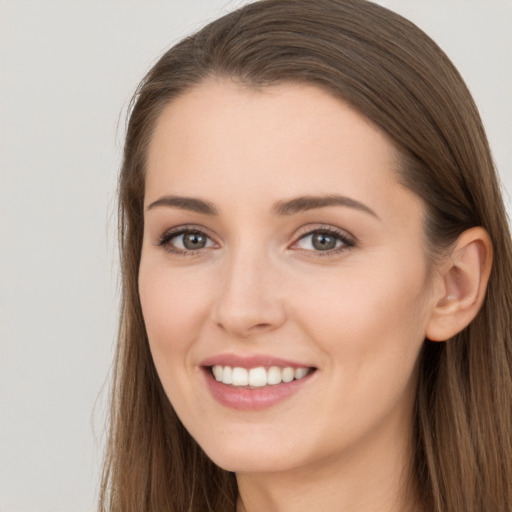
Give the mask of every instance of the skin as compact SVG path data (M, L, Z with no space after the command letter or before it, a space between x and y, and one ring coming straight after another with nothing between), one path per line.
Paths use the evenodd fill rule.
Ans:
M285 84L256 90L225 80L208 80L171 103L160 116L149 148L146 183L144 236L139 278L141 302L153 358L165 391L186 428L216 464L237 474L240 492L238 511L281 511L341 510L345 512L419 510L405 500L404 484L410 462L411 419L418 357L441 286L436 278L428 280L423 230L424 209L422 200L397 182L395 149L383 133L340 100L311 85ZM225 353L244 355L264 354L296 361L317 370L301 390L277 405L258 411L239 411L219 404L208 391L200 365L206 358ZM372 212L349 205L331 205L279 216L272 212L273 204L302 196L323 196L335 193L360 202ZM185 249L179 236L159 244L168 230L184 225L206 233L206 246L198 251ZM162 204L151 205L167 195L199 198L216 206L216 216ZM313 246L310 233L327 227L338 231L353 244L338 241L335 250L323 251Z

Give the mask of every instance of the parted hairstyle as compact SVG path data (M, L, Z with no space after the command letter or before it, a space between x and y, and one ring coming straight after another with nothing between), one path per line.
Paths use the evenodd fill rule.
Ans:
M401 158L396 172L400 182L423 199L427 213L424 227L431 261L444 252L464 230L478 225L487 229L493 243L494 260L484 304L471 324L451 339L438 344L426 339L420 355L414 415L413 473L409 476L426 510L434 512L508 512L512 511L512 247L506 214L486 135L474 101L457 70L438 46L415 25L391 11L365 0L260 0L221 17L169 49L143 79L132 100L119 183L119 230L122 273L122 299L118 342L113 375L109 436L105 459L99 509L103 512L234 512L237 494L236 476L215 466L183 427L163 389L151 357L140 304L137 285L143 232L143 209L146 155L155 123L166 104L211 77L226 78L253 88L293 82L315 85L346 102L381 129L394 144Z

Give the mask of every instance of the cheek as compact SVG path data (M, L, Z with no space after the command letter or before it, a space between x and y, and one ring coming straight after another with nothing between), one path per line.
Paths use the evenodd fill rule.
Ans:
M423 266L418 265L405 268L391 259L387 262L382 258L379 265L365 266L363 272L355 267L344 268L305 288L311 291L302 295L295 316L301 319L303 327L335 365L343 367L342 376L349 367L355 371L363 366L367 371L369 365L374 365L374 370L391 373L391 367L411 372L423 341L428 312L425 299L426 292Z
M426 312L421 291L424 283L421 272L403 272L397 267L394 273L391 266L386 273L378 270L359 273L354 269L326 280L313 288L314 292L303 295L304 300L294 314L301 323L302 329L323 353L323 374L327 377L330 392L318 399L319 407L323 412L317 421L327 437L335 431L343 431L342 441L358 439L377 425L385 424L392 412L398 412L396 428L402 428L408 421L414 395L417 359L422 346ZM330 418L329 425L321 418Z
M160 364L160 358L165 359L169 364L177 359L168 357L188 351L193 340L198 338L200 328L208 314L207 301L207 292L208 288L203 276L186 273L167 272L158 266L153 267L143 261L140 268L139 277L139 291L143 315L151 349L157 368Z

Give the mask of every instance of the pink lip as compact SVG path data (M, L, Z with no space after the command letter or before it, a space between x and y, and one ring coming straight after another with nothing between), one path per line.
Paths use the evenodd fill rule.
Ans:
M211 372L211 367L217 365L247 368L276 366L283 367L302 368L311 366L270 356L257 356L243 357L232 354L223 354L206 359L201 365L206 384L213 398L225 407L243 411L256 411L271 407L287 399L299 391L314 379L315 371L298 380L294 380L288 383L283 383L250 389L250 388L235 387L216 381Z
M268 367L273 366L299 368L309 368L311 365L301 363L274 357L269 355L261 355L243 356L227 353L225 354L220 354L209 358L201 362L200 366L205 367L209 367L217 365L246 368L246 369L258 367Z

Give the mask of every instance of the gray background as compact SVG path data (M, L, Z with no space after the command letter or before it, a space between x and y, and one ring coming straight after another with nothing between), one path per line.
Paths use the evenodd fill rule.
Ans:
M220 0L101 0L0 0L0 447L0 512L69 512L94 510L100 470L109 371L113 352L118 308L115 220L115 185L123 138L125 109L137 82L165 48L204 23L245 2ZM508 0L381 0L383 4L405 15L427 31L446 51L462 73L474 95L487 128L494 156L507 190L512 190L512 2Z

